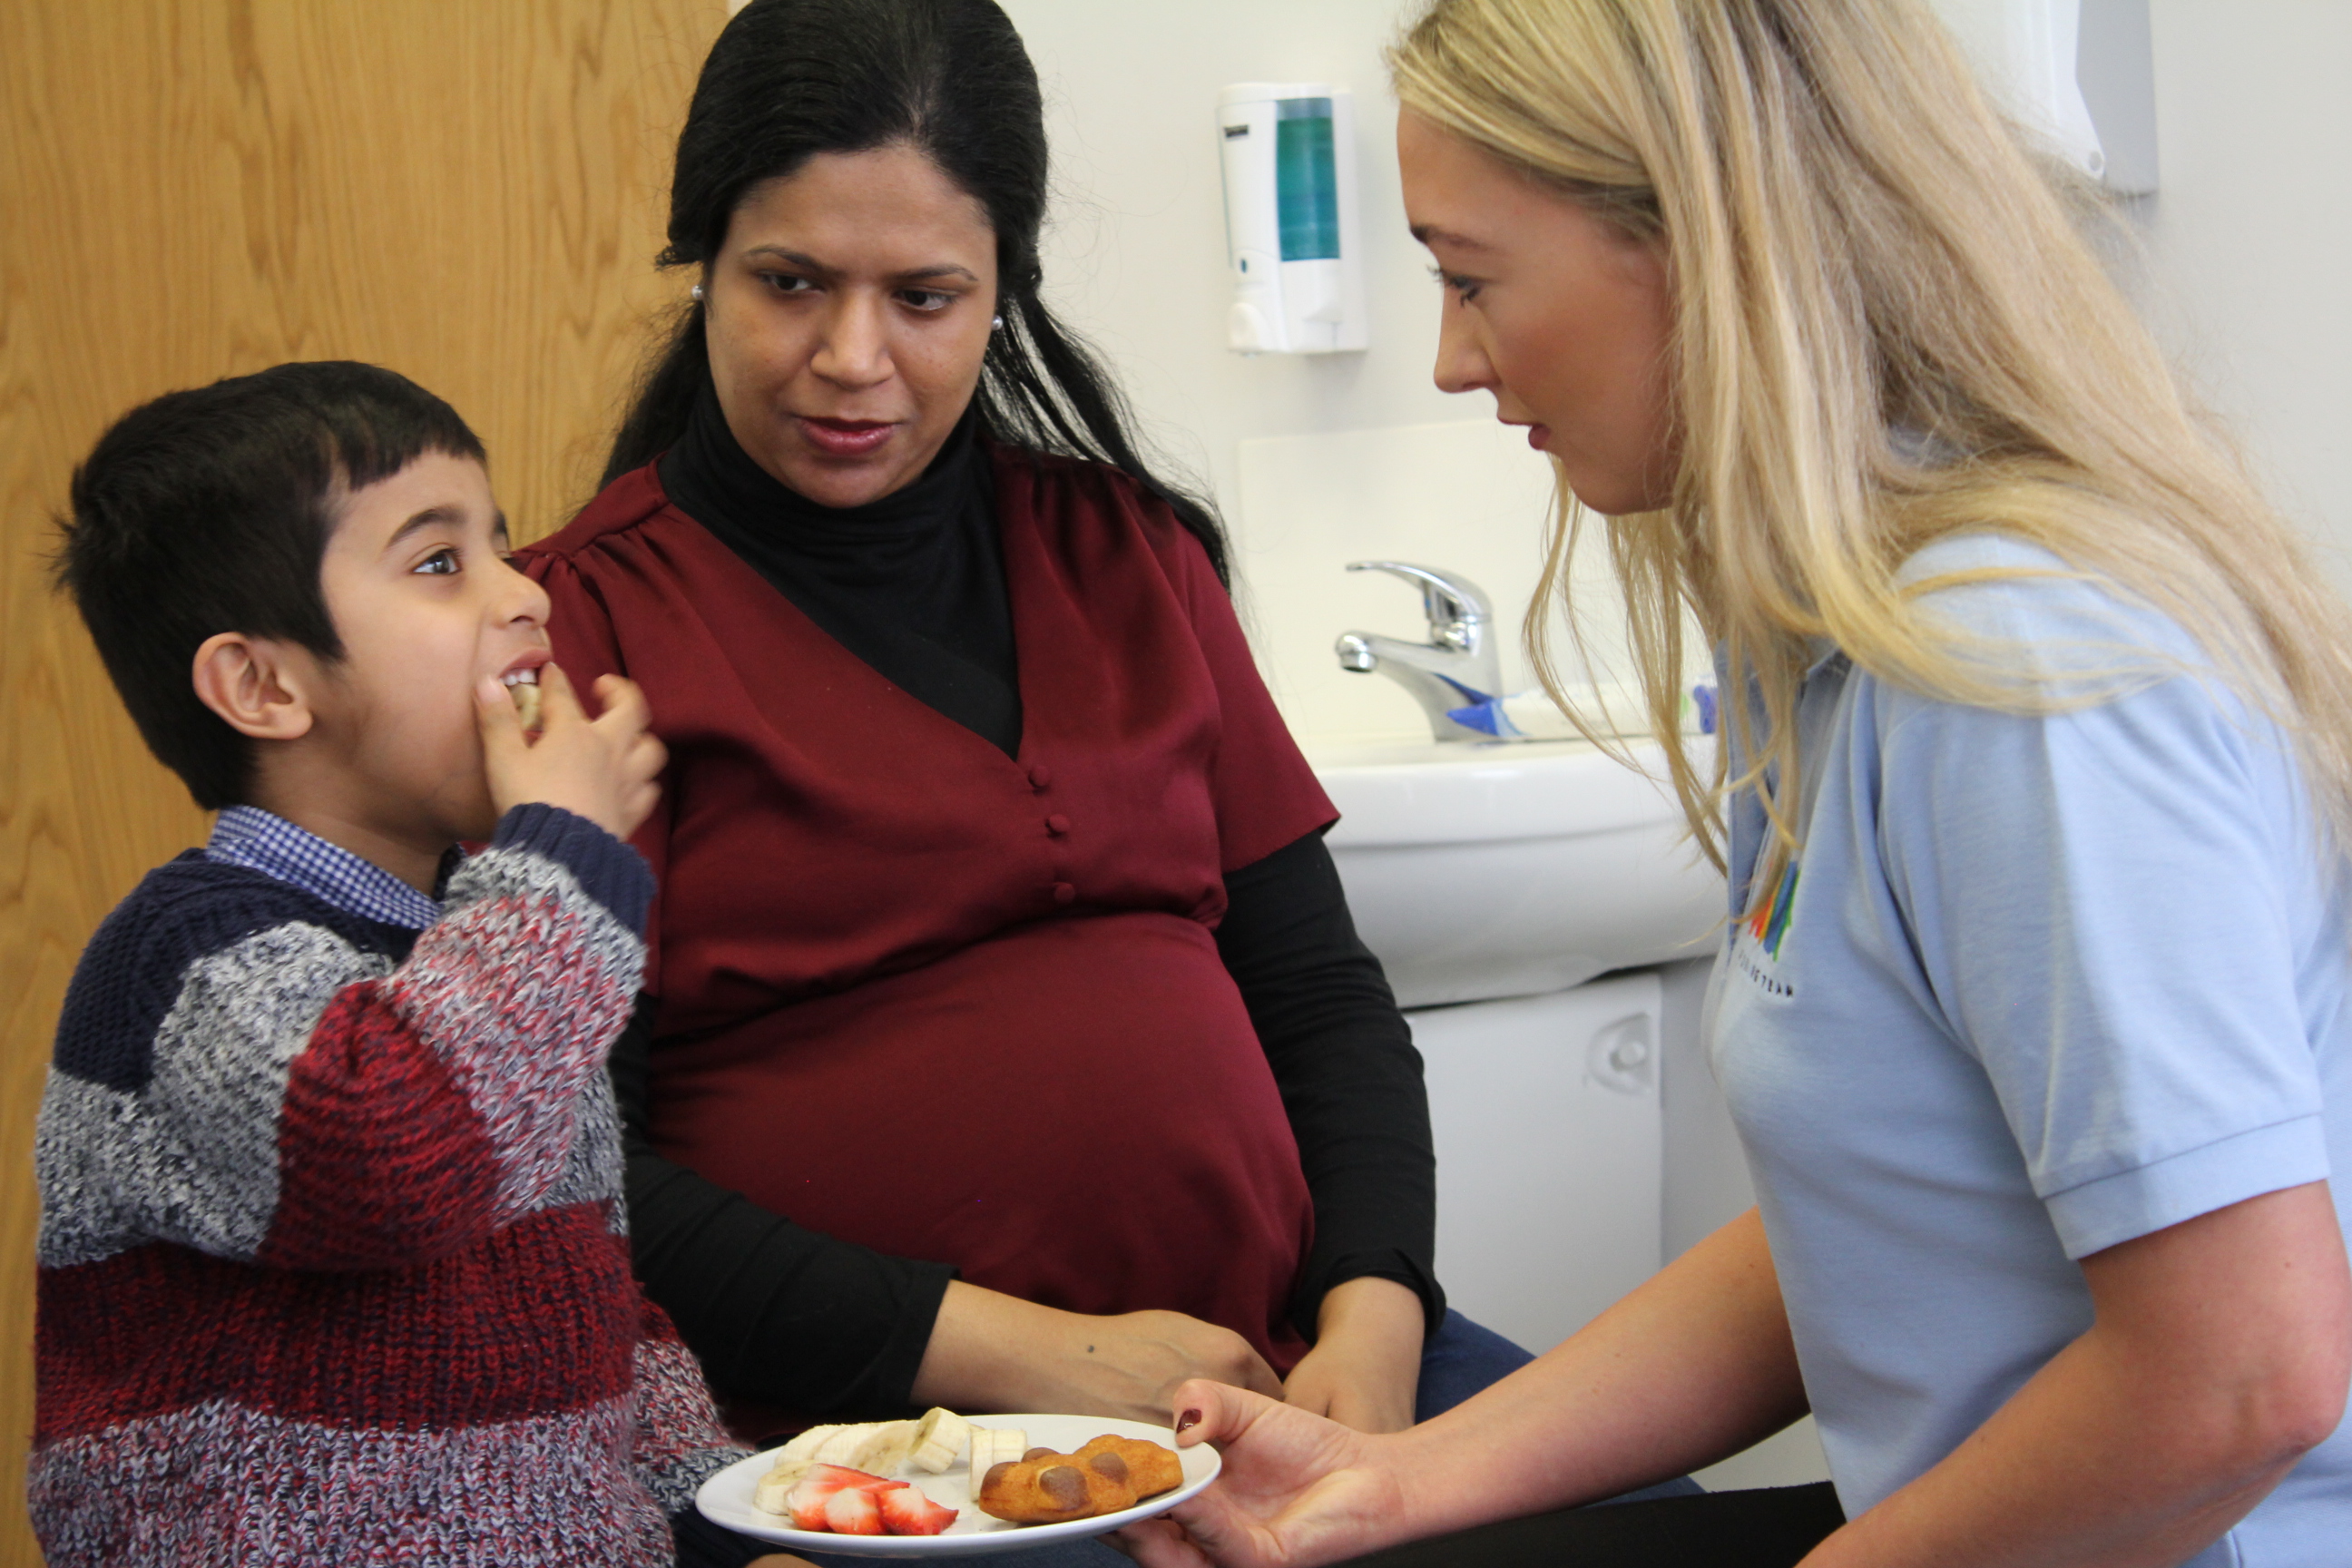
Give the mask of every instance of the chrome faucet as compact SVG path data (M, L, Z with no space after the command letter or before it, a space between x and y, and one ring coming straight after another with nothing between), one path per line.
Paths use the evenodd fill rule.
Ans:
M1425 711L1436 741L1492 741L1493 733L1460 723L1451 711L1500 696L1499 651L1495 642L1488 598L1484 590L1459 575L1402 562L1364 561L1348 563L1347 571L1383 571L1420 585L1431 639L1426 643L1413 643L1352 630L1342 634L1334 647L1342 668L1357 673L1383 672L1402 685Z

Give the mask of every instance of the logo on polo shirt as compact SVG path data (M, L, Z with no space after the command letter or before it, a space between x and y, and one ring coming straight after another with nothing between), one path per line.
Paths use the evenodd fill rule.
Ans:
M1792 857L1770 898L1757 903L1752 907L1746 922L1748 932L1768 956L1777 962L1788 928L1800 871L1796 859Z
M1729 957L1734 968L1748 982L1769 995L1787 999L1794 995L1794 986L1780 975L1778 964L1781 945L1787 933L1800 872L1792 858L1769 898L1753 900L1748 913L1738 923L1750 940L1747 944L1734 942Z

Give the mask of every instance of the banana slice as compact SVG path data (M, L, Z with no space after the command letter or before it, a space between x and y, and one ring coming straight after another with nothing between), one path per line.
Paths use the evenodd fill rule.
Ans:
M857 1449L856 1458L849 1461L850 1467L877 1476L893 1477L905 1464L915 1445L919 1423L912 1419L877 1424Z
M754 1506L762 1511L781 1516L788 1515L787 1499L814 1464L812 1460L799 1459L782 1462L756 1484L753 1498Z
M754 1506L776 1515L789 1512L784 1502L794 1486L814 1467L816 1451L832 1436L844 1429L838 1425L815 1426L795 1436L776 1452L775 1465L755 1486Z
M946 1471L968 1448L973 1429L962 1417L943 1408L934 1407L919 1418L909 1458L919 1469L935 1474Z
M812 1459L827 1440L845 1428L841 1423L811 1427L792 1438L778 1452L778 1461Z
M541 693L535 670L522 671L507 680L507 685L522 729L528 733L540 729Z
M864 1468L854 1463L853 1458L870 1437L878 1424L843 1425L832 1428L824 1441L812 1452L811 1457L817 1463L837 1465L852 1468Z
M889 1478L910 1461L935 1474L949 1468L976 1432L961 1417L943 1409L933 1409L919 1420L824 1426L803 1431L778 1450L774 1466L754 1487L754 1506L771 1513L788 1514L786 1500L793 1489L816 1465L836 1465ZM1005 1448L996 1458L1018 1459L1024 1448L1022 1433L989 1433Z
M994 1429L973 1426L971 1430L971 1457L969 1480L971 1496L976 1503L989 1469L998 1463L1020 1461L1028 1446L1025 1431L1018 1429Z

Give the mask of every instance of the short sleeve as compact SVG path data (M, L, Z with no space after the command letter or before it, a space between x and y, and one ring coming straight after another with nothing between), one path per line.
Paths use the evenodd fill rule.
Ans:
M1877 852L1947 1027L1986 1072L2028 1171L2070 1258L2078 1258L2262 1194L2326 1178L2318 1070L2297 994L2301 876L2315 850L2282 740L2195 674L2175 674L2118 699L2053 716L2021 716L1929 700L1875 685L1881 770ZM1965 588L1991 635L2039 635L2072 621L2112 636L2116 605L2080 583ZM2182 639L2162 621L2158 648Z
M1227 872L1247 866L1338 820L1336 811L1289 731L1263 681L1225 588L1218 581L1203 550L1187 535L1175 557L1191 621L1218 696L1222 733L1209 781L1221 841L1221 870Z

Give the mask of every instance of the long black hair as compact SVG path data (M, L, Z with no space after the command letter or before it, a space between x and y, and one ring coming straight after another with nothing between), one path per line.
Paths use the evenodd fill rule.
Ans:
M707 265L719 252L735 207L753 184L794 172L812 155L906 144L922 153L986 210L996 237L1003 329L992 334L975 401L984 432L1010 445L1109 463L1166 503L1204 546L1222 581L1228 580L1225 535L1210 502L1156 476L1142 461L1130 431L1134 416L1115 382L1087 346L1055 320L1042 300L1038 240L1045 208L1048 161L1037 75L1013 26L993 0L754 0L728 23L705 61L677 148L663 267ZM614 441L603 483L651 461L679 438L709 376L703 307L690 305L648 371Z

